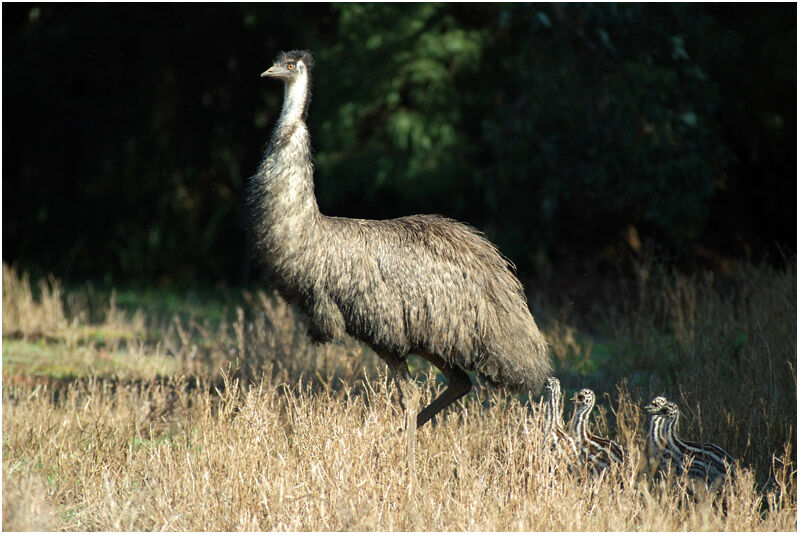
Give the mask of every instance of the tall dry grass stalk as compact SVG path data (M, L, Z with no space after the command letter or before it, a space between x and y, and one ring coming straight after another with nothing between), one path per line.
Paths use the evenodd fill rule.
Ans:
M172 360L177 371L165 378L143 368L138 375L97 377L67 385L3 383L3 529L122 530L728 530L795 530L797 525L796 440L792 426L796 419L794 275L763 268L743 268L741 280L726 284L661 271L624 290L604 313L602 337L591 338L565 319L559 328L545 329L559 358L562 349L587 360L597 358L591 340L611 349L612 360L602 362L606 375L591 380L570 372L565 387L594 386L600 396L593 425L600 434L613 437L631 454L622 469L599 480L572 475L542 454L543 411L539 405L492 388L481 388L433 425L420 430L409 448L393 386L378 358L358 344L315 346L309 343L302 324L284 303L262 292L248 293L218 325L197 317L152 318L115 313L114 325L141 334L116 341L120 358L160 357ZM682 436L716 441L743 461L743 471L714 497L689 499L687 481L653 481L642 468L645 420L640 407L656 392L679 400L685 413ZM91 314L59 290L58 298L70 303L58 328L97 328L109 315ZM50 343L76 346L101 358L109 342L60 336ZM29 287L4 274L4 337L6 300L28 299ZM423 375L422 404L429 403L443 388L437 377ZM20 320L14 334L45 332L36 319ZM54 313L32 297L26 318ZM609 377L627 378L631 381L598 388Z

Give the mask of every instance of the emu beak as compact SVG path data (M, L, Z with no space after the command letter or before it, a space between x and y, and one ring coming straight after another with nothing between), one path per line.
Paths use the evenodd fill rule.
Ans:
M263 78L273 76L277 73L276 72L275 66L273 66L268 69L259 75Z

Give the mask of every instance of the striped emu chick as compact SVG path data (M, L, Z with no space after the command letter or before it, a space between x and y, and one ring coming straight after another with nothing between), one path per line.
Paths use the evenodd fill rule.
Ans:
M682 440L678 435L678 427L680 412L676 404L668 401L662 397L656 397L644 409L652 414L648 432L648 452L658 460L658 467L667 473L672 465L679 475L687 472L689 477L702 479L708 482L724 477L728 471L733 471L736 462L729 454L716 444L710 443L700 443Z
M575 441L565 430L562 419L563 401L559 379L550 376L545 383L545 432L544 449L555 454L557 458L565 460L571 464L575 463L579 455Z
M624 453L620 445L609 439L602 438L592 434L588 430L588 418L595 404L595 394L591 389L585 388L576 393L572 399L575 405L575 412L573 418L573 430L582 461L595 473L600 473L613 464L623 463Z

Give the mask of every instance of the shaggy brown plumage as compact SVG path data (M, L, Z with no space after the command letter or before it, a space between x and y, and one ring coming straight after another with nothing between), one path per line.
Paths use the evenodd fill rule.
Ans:
M446 392L418 415L418 426L470 390L470 378L461 368L476 371L498 384L538 390L550 370L547 344L529 312L523 290L509 261L479 232L465 224L436 215L418 215L389 220L371 220L330 217L320 213L314 195L313 171L308 130L304 122L309 98L311 57L307 52L296 51L280 54L274 65L261 76L281 79L286 86L282 112L257 174L249 181L248 202L254 245L279 292L308 315L311 337L323 343L350 335L370 345L389 365L405 398L414 394L405 358L410 354L419 354L441 369L450 382Z

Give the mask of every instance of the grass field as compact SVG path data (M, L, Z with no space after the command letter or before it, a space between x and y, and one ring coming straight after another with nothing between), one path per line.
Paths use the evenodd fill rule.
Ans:
M676 274L643 261L636 278L613 281L587 298L582 289L537 292L531 306L553 349L553 364L568 396L585 385L595 389L599 399L593 424L598 433L613 437L631 453L624 466L596 480L569 473L542 452L543 415L537 393L530 396L482 386L409 441L384 364L356 342L326 346L310 345L299 318L281 300L261 291L223 290L204 295L96 291L91 285L66 290L53 278L32 285L24 274L3 266L3 530L547 530L739 530L795 531L797 527L796 417L796 272L745 265L725 280ZM715 441L740 460L741 470L715 494L688 496L687 481L654 481L643 468L645 418L641 406L656 394L666 395L681 405L683 437ZM426 402L443 388L443 381L417 358L411 361Z

